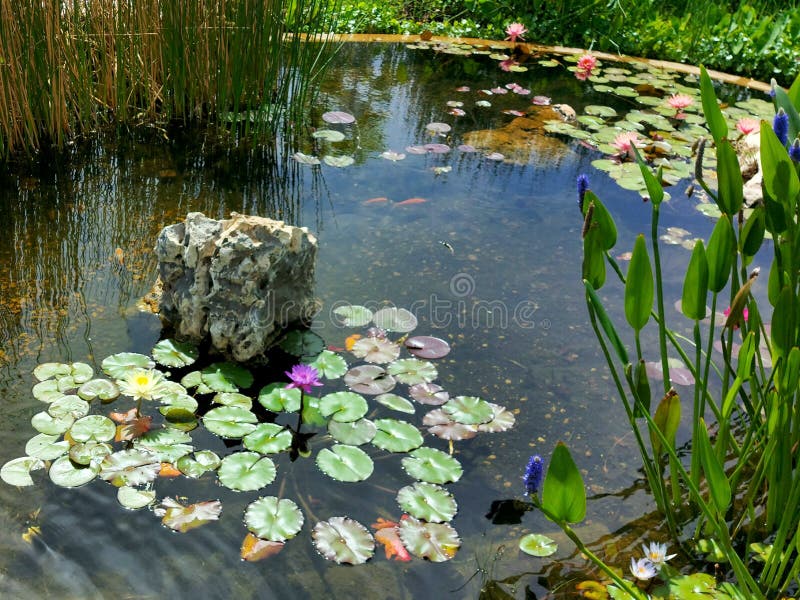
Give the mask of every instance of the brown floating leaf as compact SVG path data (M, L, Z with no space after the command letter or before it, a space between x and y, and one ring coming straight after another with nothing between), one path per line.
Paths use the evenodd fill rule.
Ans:
M241 548L240 555L242 559L251 562L256 562L277 554L283 549L285 542L275 542L259 538L249 532L244 539Z

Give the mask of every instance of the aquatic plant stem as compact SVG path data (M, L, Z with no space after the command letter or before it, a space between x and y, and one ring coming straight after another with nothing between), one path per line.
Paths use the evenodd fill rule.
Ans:
M653 205L651 221L651 243L652 247L656 289L659 339L659 348L661 356L664 390L664 394L668 393L671 387L666 342L666 326L664 320L665 313L664 308L662 275L659 250L658 237L659 205L654 203Z

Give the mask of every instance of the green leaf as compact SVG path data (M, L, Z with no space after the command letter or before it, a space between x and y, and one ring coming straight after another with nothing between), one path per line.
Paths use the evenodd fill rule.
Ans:
M276 475L276 468L274 463L270 458L261 456L258 452L237 452L223 458L217 472L220 483L230 489L238 491L251 491L260 489L273 482Z
M61 439L61 436L57 435L38 434L29 440L26 445L25 451L28 456L45 460L53 460L67 453L70 445L68 441Z
M212 399L212 403L228 406L236 406L250 410L252 407L252 402L251 398L243 394L236 392L235 393L229 392L218 392Z
M579 471L573 460L567 447L563 442L559 442L552 455L544 481L542 492L542 506L558 521L563 521L569 523L577 523L584 519L586 512L586 497L584 485Z
M325 341L317 334L308 330L292 330L285 335L280 341L279 346L287 353L300 358L307 357L315 357L325 349Z
M197 359L199 355L197 347L190 343L177 341L172 339L165 339L158 342L154 347L152 351L152 355L155 361L160 364L169 367L180 368L188 366L194 363Z
M399 359L387 366L387 370L397 381L409 385L413 385L423 383L430 383L438 377L438 373L436 368L430 361L423 361L415 358Z
M352 519L344 517L333 517L328 520L318 522L312 530L312 537L316 548L320 554L328 560L332 560L340 564L363 564L374 555L374 538L363 525Z
M776 356L773 358L773 362L777 362L775 358L785 356L789 351L792 346L792 342L794 335L790 324L795 322L796 316L792 314L794 299L792 292L788 285L785 285L779 295L773 313L771 329L771 338L773 346L773 351Z
M178 459L176 463L177 468L188 477L197 478L203 475L205 472L217 469L221 463L219 456L215 453L209 450L203 450L195 452L193 456L186 455Z
M741 209L743 201L743 182L737 154L731 142L726 139L717 144L717 166L718 186L717 203L721 211L728 215L735 215Z
M93 441L84 442L73 444L69 450L69 456L73 463L84 466L91 465L99 465L109 455L113 452L113 448L107 443L100 443Z
M45 468L45 461L29 456L24 456L9 461L4 464L0 470L0 477L5 482L10 485L21 487L34 485L34 482L30 475L31 471Z
M45 411L34 414L31 420L32 427L41 433L53 435L60 435L66 432L71 426L75 419L72 415L67 415L60 417L54 417Z
M153 503L156 498L156 494L155 490L143 490L127 486L121 486L117 492L117 499L120 505L131 510L138 510Z
M286 388L286 383L272 383L261 389L258 398L258 402L268 410L275 412L295 412L299 410L301 405L301 390L294 388Z
M399 535L404 546L413 554L421 558L425 558L433 562L444 562L454 557L461 544L461 540L453 527L447 523L427 523L412 517L401 520L399 527Z
M368 419L363 418L356 421L344 423L336 421L331 419L328 423L328 431L333 439L343 444L356 446L370 442L374 437L377 431L375 424Z
M123 379L134 369L151 369L156 365L149 357L137 353L124 352L112 355L104 359L100 366L107 375L116 379Z
M519 545L520 550L530 555L538 557L545 557L550 556L557 551L557 545L554 540L546 536L539 534L528 534L521 538Z
M753 368L753 359L755 355L756 348L758 343L754 332L750 331L744 339L737 358L737 367L736 376L743 382L749 381Z
M364 394L373 395L386 393L395 387L396 383L395 378L388 374L384 368L378 365L367 364L351 368L344 376L344 383L352 390Z
M310 365L317 369L318 373L322 376L328 379L336 379L342 376L347 370L347 364L341 356L329 350L323 350Z
M375 401L390 409L409 414L415 414L415 409L413 403L406 399L398 395L390 393L385 393L375 397Z
M158 476L161 466L157 456L145 449L125 449L106 456L100 467L100 477L118 487L123 485L138 486L151 482Z
M47 403L51 403L65 395L58 389L58 381L53 379L49 380L41 381L33 386L32 393L37 400Z
M609 339L617 354L621 362L625 365L629 363L627 352L600 300L590 282L584 280L584 284L589 304L596 314L601 326Z
M181 457L195 450L192 445L187 442L191 442L191 437L185 432L172 428L163 428L150 431L135 439L134 443L134 447L138 449L145 450L152 453L158 461L174 463Z
M87 415L90 409L89 404L76 395L68 395L60 398L52 402L48 409L48 413L55 418L60 419L60 418L71 417L77 419Z
M368 405L365 399L358 393L342 391L329 394L321 398L319 402L319 410L324 417L329 417L336 421L343 422L351 422L360 419L366 415L368 409Z
M373 319L373 313L369 308L358 305L347 305L334 308L332 312L340 318L345 326L350 327L360 327L368 324Z
M245 448L264 454L270 454L279 453L291 447L292 441L292 435L291 431L284 427L275 423L261 423L252 431L243 437L243 444Z
M100 469L98 465L92 465L80 468L76 467L67 455L64 455L54 461L49 470L49 476L52 482L57 485L68 488L79 487L89 483L96 477Z
M208 411L203 417L203 422L206 428L213 433L221 437L233 439L239 439L254 430L258 420L255 414L248 410L240 407L232 407L222 406Z
M776 110L782 107L787 114L789 121L788 136L789 144L796 138L800 130L800 114L798 114L798 104L779 86L774 86ZM796 96L798 92L793 83L791 94Z
M658 177L654 175L649 167L644 161L635 145L632 145L633 152L646 186L647 192L653 207L658 207L664 199L664 192L663 187L660 181L661 177L660 172Z
M463 469L459 461L447 453L440 450L428 447L421 447L411 452L409 456L402 459L403 469L412 477L429 483L442 484L458 481L463 473Z
M762 126L760 131L761 149L761 161L764 185L769 196L773 199L788 207L793 211L797 201L797 197L800 192L800 180L786 149L777 138L772 128Z
M584 200L584 216L588 215L589 205L593 205L593 207L589 229L598 229L598 241L599 245L602 250L610 250L616 244L617 236L617 229L611 214L597 196L590 189L585 193Z
M386 307L373 314L373 321L376 326L387 331L405 333L412 331L417 327L418 322L416 317L410 312L404 308L390 307Z
M728 134L728 129L727 122L723 114L717 101L716 95L712 81L705 68L701 65L700 70L700 77L701 99L704 113L708 127L714 139L715 143L718 147L720 143Z
M48 362L37 365L34 369L33 374L39 382L55 378L56 379L71 375L72 368L68 364L53 362Z
M726 285L729 278L735 254L736 242L735 234L730 220L724 217L717 220L716 224L708 241L706 256L708 267L708 286L711 292L719 293Z
M247 388L251 386L253 382L253 377L250 371L238 365L231 363L215 363L202 370L201 374L203 383L216 392L238 392L240 388Z
M583 240L582 278L586 281L590 283L593 289L599 289L604 285L606 277L606 269L605 264L606 256L601 243L601 233L599 229L590 225Z
M641 330L648 321L653 307L654 287L652 271L644 236L640 234L636 239L626 278L624 303L626 317L630 326L637 331Z
M378 419L374 421L377 428L376 434L371 443L379 448L392 452L408 452L422 445L423 439L419 430L413 425L407 422L391 419Z
M766 227L765 208L762 206L757 206L748 218L741 233L741 239L742 253L745 259L745 264L749 264L751 260L761 247L764 238Z
M70 429L70 436L77 442L84 442L91 441L100 442L109 441L114 438L116 431L116 424L110 419L101 415L89 415L74 422Z
M700 320L706 317L706 303L708 291L709 270L704 246L702 240L696 243L691 256L684 281L681 305L681 310L686 317L693 320Z
M662 399L656 409L653 419L655 425L669 443L673 449L675 446L675 438L680 422L681 411L679 395L673 391L669 391ZM650 437L654 457L660 457L664 450L662 446L661 438L653 431L652 426L650 426Z
M336 444L329 449L324 447L317 455L316 462L319 469L332 478L339 481L354 482L366 480L373 472L374 464L371 458L362 450L354 446Z
M700 453L700 459L710 491L710 495L714 505L720 516L724 516L730 506L731 496L731 488L721 464L712 449L708 435L707 428L704 420L700 418L697 438L695 442Z
M472 396L459 396L449 400L440 408L454 421L464 424L481 424L490 422L494 417L494 412L490 404L480 398Z
M77 391L77 395L88 402L98 398L104 402L110 401L118 397L120 394L118 387L112 381L104 379L93 379L82 384Z
M271 496L259 498L248 506L244 516L245 524L250 531L260 538L278 542L282 542L295 536L302 527L304 519L302 513L295 503L288 499L281 499Z
M397 496L397 502L403 511L419 519L438 523L452 521L457 511L457 505L453 496L444 488L438 485L424 482L416 482L400 489Z

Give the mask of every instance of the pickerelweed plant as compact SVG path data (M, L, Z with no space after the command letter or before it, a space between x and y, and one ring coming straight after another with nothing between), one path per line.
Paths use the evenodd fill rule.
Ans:
M453 453L453 441L510 429L516 420L510 410L473 396L452 396L435 382L439 374L431 361L449 354L450 344L436 337L408 335L418 324L410 311L389 307L374 312L365 307L347 305L334 310L347 328L374 324L366 333L349 336L346 348L326 348L321 337L310 331L290 331L279 345L285 354L301 361L285 373L289 381L273 381L255 392L252 372L240 365L219 362L191 371L199 353L193 346L166 338L154 346L151 356L127 352L107 356L100 365L107 378L94 376L94 369L86 363L44 363L35 368L34 397L48 406L30 420L38 433L26 444L26 456L8 461L0 470L0 477L11 486L33 486L32 470L47 469L51 483L69 488L85 485L100 477L118 488L118 503L131 510L150 507L166 526L182 533L220 518L223 502L211 499L187 505L157 492L170 477L196 478L214 476L221 486L239 492L258 492L270 484L299 457L313 457L319 472L336 481L355 484L367 480L376 468L375 455L395 456L413 481L398 491L393 508L376 503L374 534L349 516L315 516L326 509L306 502L300 489L296 501L285 497L283 484L275 495L257 497L244 511L246 533L240 556L252 562L273 555L302 530L305 518L315 522L311 535L316 550L328 560L358 565L373 557L376 541L384 545L387 557L411 561L412 555L438 562L451 559L462 543L451 522L457 513L456 499L443 485L459 480L464 471ZM225 440L226 455L194 446L204 435L191 436L191 432L205 430ZM125 396L137 403L133 408L109 413L107 404L124 402ZM411 422L419 406L433 408L419 417L419 427ZM438 439L448 441L450 452L433 447ZM397 394L399 384L406 386L410 400ZM397 513L395 522L377 515ZM366 364L348 365L345 356ZM422 428L430 435L426 446Z
M639 448L650 491L674 541L688 555L711 552L711 560L730 564L729 582L703 589L710 597L779 598L797 583L800 567L800 468L796 459L800 438L800 398L800 164L792 159L791 150L800 130L800 77L787 92L773 83L776 118L759 124L763 200L745 207L742 176L734 140L739 136L723 116L709 75L701 68L700 86L703 109L713 143L698 143L695 178L722 213L707 242L697 241L687 266L679 309L692 324L691 339L668 327L659 246L659 213L664 195L660 169L654 174L636 149L632 149L649 192L651 224L649 249L644 233L637 236L626 273L611 255L618 234L610 212L592 191L579 182L583 217L583 277L589 316ZM569 524L584 519L576 498L585 497L582 482L565 446L558 445L545 478L541 502L533 502L569 535ZM619 327L606 309L597 292L605 285L607 264L624 285L624 317L632 333L633 349L624 343ZM688 405L672 386L671 376L676 354L695 379ZM761 248L771 253L771 264L766 281L766 307L752 295L760 269L750 267ZM645 595L644 591L619 581L598 556L586 553L615 583L607 591L614 598ZM663 390L651 390L646 358L655 355L663 377ZM707 181L701 166L704 152L715 151L717 160L716 186ZM691 426L691 445L679 457L677 435L682 419ZM642 332L653 321L657 329L658 351L642 348ZM716 317L721 295L729 309L727 316ZM671 597L686 597L670 581L666 587ZM645 574L645 565L633 560L634 574ZM687 537L684 527L691 522L693 529ZM664 597L660 591L652 590L652 597Z

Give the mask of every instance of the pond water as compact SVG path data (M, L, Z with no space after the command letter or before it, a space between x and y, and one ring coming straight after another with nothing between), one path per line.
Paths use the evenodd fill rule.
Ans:
M608 98L566 70L531 63L527 72L504 72L487 56L464 57L392 45L349 44L338 53L310 118L314 127L341 130L346 139L336 143L304 136L298 148L286 141L267 151L232 150L224 138L193 131L138 133L133 141L107 141L0 175L0 341L0 464L22 455L33 432L29 420L43 405L31 395L33 367L44 361L85 361L96 368L107 355L124 351L149 353L162 334L159 318L136 307L157 276L152 248L159 231L195 210L220 219L233 211L276 218L311 229L319 238L315 291L324 305L312 328L330 345L340 347L354 330L338 325L331 308L344 304L408 307L420 320L416 334L440 336L451 343L452 353L436 362L440 383L456 395L475 395L508 408L517 417L514 429L455 443L455 454L465 470L461 480L447 486L459 505L452 524L463 540L457 555L446 563L387 561L381 547L367 564L353 567L329 563L314 550L309 532L316 520L345 514L367 525L379 518L399 519L396 491L411 482L396 457L376 454L376 475L360 484L338 483L319 473L313 460L276 458L279 476L266 493L298 499L310 510L303 530L277 555L253 564L240 560L244 509L259 494L228 491L210 473L196 481L180 478L157 482L158 496L183 496L190 502L220 498L224 507L221 520L181 535L165 528L151 510L127 511L117 504L115 488L100 481L73 490L54 486L42 471L34 472L35 487L0 486L0 594L16 598L224 598L478 598L535 597L590 575L592 569L539 513L522 511L510 501L524 499L521 478L530 454L548 455L559 440L567 442L583 473L589 494L588 516L577 532L596 549L626 565L630 549L659 528L638 471L639 456L599 354L587 317L581 282L581 220L575 192L576 175L589 172L593 191L606 201L620 228L620 253L630 249L634 235L648 228L650 206L590 164L604 154L574 139L510 134L523 150L458 148L471 131L502 128L516 117L502 110L527 111L533 95L546 95L581 112L589 104L627 106L625 98ZM713 224L684 193L686 180L669 189L673 197L663 210L663 227L678 226L705 236ZM516 548L520 535L541 532L559 541L559 552L546 560L527 556ZM688 251L675 244L663 255L671 298L677 299ZM351 166L307 165L290 158L297 150L308 156L352 156ZM354 124L327 125L321 118L325 111L345 111L357 117ZM235 451L205 431L192 433L220 455ZM532 92L483 95L478 91L514 83ZM415 154L406 147L446 142L450 151ZM433 121L451 124L451 132L439 135L425 128ZM450 114L447 102L464 102L462 118ZM447 442L427 435L426 444L447 451ZM406 154L401 161L382 157L386 151Z

